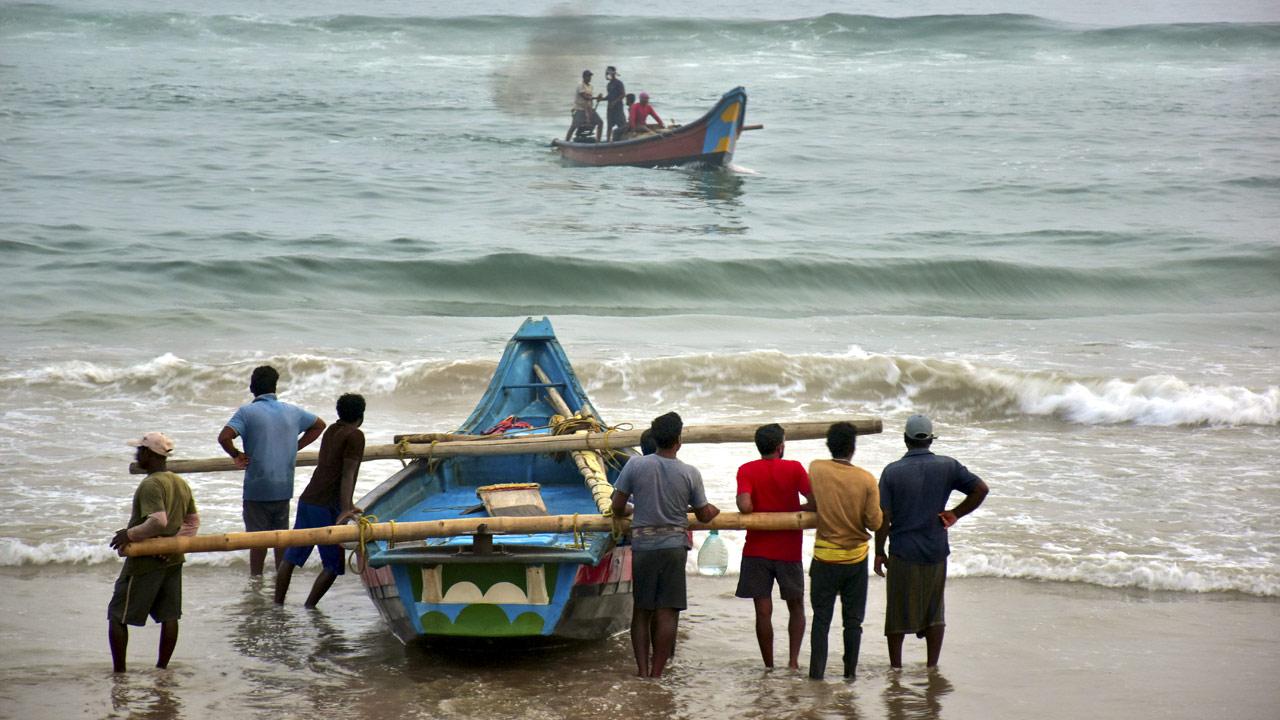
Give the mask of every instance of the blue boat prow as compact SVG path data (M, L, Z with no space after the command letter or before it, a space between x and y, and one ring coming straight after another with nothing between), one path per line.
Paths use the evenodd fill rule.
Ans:
M502 637L554 636L572 638L603 637L622 630L630 620L630 547L618 547L609 533L550 533L494 536L492 548L468 536L393 544L381 542L372 547L363 579L372 599L397 636L405 642L421 636ZM487 456L464 456L414 461L358 503L369 516L401 522L487 516L476 489L496 485L537 483L534 492L548 515L597 514L599 510L572 457L563 453ZM509 342L486 391L457 433L479 436L506 421L506 436L551 434L550 421L556 410L550 396L553 389L572 412L600 419L587 398L548 320L527 319ZM609 468L608 479L612 483L618 470Z

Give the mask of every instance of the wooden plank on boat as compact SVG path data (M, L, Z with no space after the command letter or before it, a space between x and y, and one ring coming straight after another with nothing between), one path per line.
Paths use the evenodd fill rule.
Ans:
M540 492L540 486L536 483L508 483L478 487L476 491L489 515L494 517L503 516L546 516L548 513Z
M453 457L463 455L487 456L531 454L588 450L606 451L638 446L643 430L634 429L569 435L511 436L493 439L378 445L366 446L364 460L386 460ZM782 423L789 441L824 438L830 424L841 421L850 422L859 435L879 433L883 430L881 419L865 416L850 416L819 420ZM753 442L755 429L762 423L739 423L685 426L681 439L684 444ZM170 459L166 469L176 473L237 471L234 461L228 458L186 460ZM315 466L318 461L318 452L298 452L296 466ZM146 473L135 464L130 464L130 472L137 475Z
M460 518L425 521L368 524L365 539L397 542L478 534L524 534L590 532L607 532L616 529L626 533L630 525L630 518L615 519L599 515L555 515L557 516ZM126 556L136 556L229 551L249 549L349 543L360 541L360 527L354 524L318 528L154 538L129 544L122 553ZM722 512L709 523L699 523L692 514L688 515L691 530L790 530L816 528L817 515L812 512L777 512L744 514L735 512Z

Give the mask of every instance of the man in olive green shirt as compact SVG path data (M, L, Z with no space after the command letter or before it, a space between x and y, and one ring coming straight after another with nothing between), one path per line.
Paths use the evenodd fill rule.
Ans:
M148 615L161 624L157 668L166 668L176 644L181 607L181 571L184 557L181 553L164 556L127 557L108 608L109 640L115 672L125 672L128 637L127 625L144 626ZM162 433L152 432L127 444L137 447L136 459L139 466L149 473L140 483L134 495L128 528L117 531L109 545L121 554L130 543L154 537L188 536L197 533L199 518L190 488L181 477L166 470L167 459L175 445Z

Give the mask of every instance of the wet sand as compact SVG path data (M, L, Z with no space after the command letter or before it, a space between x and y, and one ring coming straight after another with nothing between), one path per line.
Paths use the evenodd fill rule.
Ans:
M314 571L298 571L288 606L273 608L267 586L249 582L243 568L187 567L181 639L169 670L153 669L159 627L132 628L127 675L113 675L105 635L105 608L117 566L6 567L0 627L0 717L189 718L216 717L308 718L706 718L1194 718L1273 719L1280 705L1280 602L1240 595L1131 592L1081 585L1008 580L952 578L948 594L948 629L940 670L925 671L923 641L908 639L902 672L889 671L880 625L883 617L883 583L873 577L860 668L853 684L838 679L839 628L832 628L832 667L823 683L782 670L764 672L755 647L749 603L732 598L735 578L690 578L690 610L682 618L680 644L669 676L660 682L636 680L627 635L600 642L554 647L403 647L386 631L353 575L342 578L316 612L300 607ZM775 628L783 661L784 617L776 615Z

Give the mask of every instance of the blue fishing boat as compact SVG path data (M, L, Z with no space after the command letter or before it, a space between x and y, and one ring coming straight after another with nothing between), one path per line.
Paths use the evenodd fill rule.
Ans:
M368 593L394 634L405 643L424 637L475 637L492 638L543 637L590 639L612 635L629 625L631 612L631 547L618 545L610 532L569 532L520 535L473 535L403 542L377 541L368 544L367 565L361 574ZM593 451L552 454L472 455L415 459L357 503L379 522L536 515L599 514L607 506L611 485L628 450L607 458ZM450 438L543 435L604 425L585 394L548 320L527 319L509 342L488 387L471 415Z

